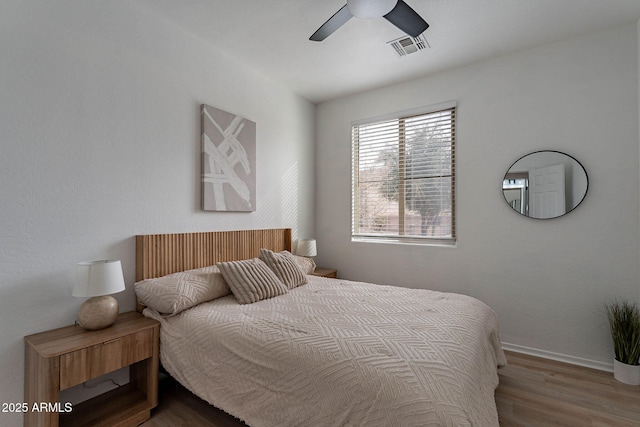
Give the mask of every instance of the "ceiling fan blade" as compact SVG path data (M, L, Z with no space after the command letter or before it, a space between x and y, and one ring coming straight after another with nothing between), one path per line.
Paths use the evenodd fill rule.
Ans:
M396 6L388 13L383 17L410 36L417 37L429 27L429 24L416 12L402 0L398 0Z
M352 16L352 15L346 5L345 5L320 27L309 39L313 41L321 41L323 40L347 22Z

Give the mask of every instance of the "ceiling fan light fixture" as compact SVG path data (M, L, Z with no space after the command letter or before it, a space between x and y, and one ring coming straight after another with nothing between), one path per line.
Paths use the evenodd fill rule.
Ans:
M357 18L366 19L373 19L382 17L391 11L397 4L398 0L347 0L347 6L351 14Z
M314 33L310 36L309 40L318 42L323 40L334 32L347 22L353 17L364 19L375 19L383 17L389 22L409 36L416 37L423 33L430 26L425 20L403 0L346 0L348 3L341 8Z

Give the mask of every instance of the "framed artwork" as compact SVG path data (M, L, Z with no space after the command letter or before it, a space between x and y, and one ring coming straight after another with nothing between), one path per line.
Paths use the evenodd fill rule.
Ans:
M240 116L203 104L201 108L201 128L203 169L202 174L202 197L203 211L256 211L256 123Z

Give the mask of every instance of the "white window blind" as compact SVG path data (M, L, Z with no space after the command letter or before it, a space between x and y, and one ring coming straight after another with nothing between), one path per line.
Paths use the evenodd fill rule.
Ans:
M352 128L352 149L353 165L352 188L352 238L451 244L455 244L455 104L451 103L420 113L410 112L394 118L385 118L354 124Z

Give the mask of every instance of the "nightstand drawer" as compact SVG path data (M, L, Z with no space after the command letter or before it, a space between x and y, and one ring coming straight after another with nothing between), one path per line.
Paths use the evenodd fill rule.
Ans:
M60 391L91 379L151 357L153 353L153 329L146 329L126 336L68 353L60 355Z

